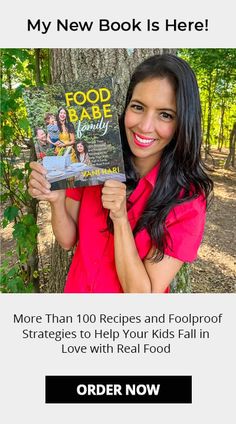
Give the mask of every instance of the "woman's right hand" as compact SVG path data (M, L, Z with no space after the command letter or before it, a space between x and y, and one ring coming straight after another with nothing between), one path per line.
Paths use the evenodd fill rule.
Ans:
M58 190L50 191L51 186L46 177L47 171L40 163L36 162L31 162L30 167L32 170L29 180L29 187L28 191L31 196L39 200L44 200L48 201L52 203L56 202L60 199L65 198L65 190Z

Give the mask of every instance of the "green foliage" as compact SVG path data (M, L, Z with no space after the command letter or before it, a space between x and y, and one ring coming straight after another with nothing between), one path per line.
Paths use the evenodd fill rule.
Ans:
M8 252L8 257L3 263L0 269L1 275L0 291L5 292L29 292L33 290L33 281L29 280L28 263L29 258L33 254L37 244L38 227L35 222L35 218L30 214L23 214L19 207L10 204L4 211L2 223L3 229L9 224L14 222L13 228L13 237L15 241L15 247L17 259L16 263L12 266L13 259L9 259L13 254L13 252Z
M35 223L35 219L31 214L23 215L19 221L15 223L13 233L13 237L16 241L17 248L21 262L22 263L26 263L29 254L33 253L37 242L37 235L39 231L38 227Z
M28 292L33 291L33 284L38 276L38 269L31 269L31 265L32 257L37 250L37 240L38 228L36 224L37 216L37 211L34 200L28 195L27 190L30 169L29 167L30 153L25 141L31 139L31 131L22 94L24 89L35 84L35 50L29 49L1 49L1 66L2 70L1 87L1 137L0 142L1 164L1 172L0 176L2 189L1 198L5 208L3 213L2 226L4 228L11 224L13 238L15 242L14 252L6 252L4 256L6 257L1 266L1 275L0 292ZM43 78L47 77L45 73Z
M19 211L19 208L13 205L12 205L8 207L7 207L4 212L4 216L7 223L8 220L10 222L14 220L18 215Z
M189 293L191 292L190 273L190 266L188 263L184 263L180 270L172 282L170 286L170 289L171 293Z
M55 156L55 154L54 149L49 149L48 151L47 149L46 156ZM60 151L58 154L59 156L63 154L63 150L60 154Z
M236 119L236 102L235 104L236 88L235 82L236 76L236 49L180 49L177 54L187 61L193 69L196 75L199 85L202 108L203 128L203 138L206 149L210 150L211 145L215 145L219 148L229 146L229 142L230 132Z
M5 260L0 268L1 278L0 287L0 291L3 293L18 293L16 292L24 293L28 293L33 291L33 285L34 284L30 283L27 285L25 285L26 274L20 263L18 263L12 267L9 260ZM21 268L21 272L19 272L19 268Z

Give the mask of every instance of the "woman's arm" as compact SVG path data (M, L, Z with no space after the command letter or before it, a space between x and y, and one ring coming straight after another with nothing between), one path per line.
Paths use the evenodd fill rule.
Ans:
M147 272L151 281L152 293L163 293L171 283L183 264L183 262L175 258L165 255L163 259L160 262L156 263L151 262L149 258L150 258L154 250L151 250L147 257L144 261L144 265Z
M149 253L147 258L143 262L139 256L130 225L127 219L118 219L113 221L114 223L114 242L116 267L120 282L125 292L142 293L161 293L165 291L181 267L183 262L175 258L168 256L164 256L163 260L157 263L150 262L150 258L153 252L152 249Z
M140 257L137 250L132 232L128 219L119 218L113 221L114 225L114 242L115 260L117 273L124 292L129 293L150 293L152 290L152 282Z
M51 220L53 231L57 240L62 247L68 250L73 247L77 240L77 219L79 211L79 207L80 203L71 199L65 197L65 190L58 190L50 191L50 185L46 178L46 169L38 163L32 162L30 166L32 170L29 183L29 194L33 197L39 200L45 200L49 202L51 206L52 215L51 216Z
M105 183L102 193L103 206L110 210L110 216L113 221L114 227L114 243L116 270L124 292L133 293L139 293L164 292L182 265L182 262L177 259L165 256L161 262L157 263L153 263L147 259L143 262L138 253L131 228L127 217L126 204L126 189L125 185L117 181L110 180ZM148 257L153 253L150 250Z
M62 197L56 202L51 203L51 222L54 234L57 240L61 247L67 250L71 249L75 244L78 238L77 231L77 222L79 211L80 202L74 200L66 197L64 192L64 198Z

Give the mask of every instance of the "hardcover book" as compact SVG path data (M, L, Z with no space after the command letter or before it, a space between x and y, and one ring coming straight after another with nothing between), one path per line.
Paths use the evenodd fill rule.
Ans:
M112 78L106 78L102 80L77 82L45 86L41 88L33 88L25 90L24 97L30 123L33 133L37 158L47 170L47 178L51 185L52 190L70 187L76 187L101 184L108 179L117 179L123 182L125 178L123 157L118 120L114 102Z

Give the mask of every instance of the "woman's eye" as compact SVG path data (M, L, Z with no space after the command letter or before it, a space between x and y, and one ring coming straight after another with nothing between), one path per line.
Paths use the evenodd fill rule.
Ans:
M143 106L138 104L132 104L131 103L130 108L136 111L142 111L143 110Z
M167 120L172 120L173 118L173 116L169 113L165 112L161 112L160 116L164 119Z

